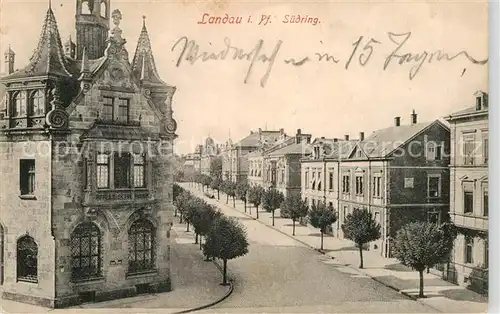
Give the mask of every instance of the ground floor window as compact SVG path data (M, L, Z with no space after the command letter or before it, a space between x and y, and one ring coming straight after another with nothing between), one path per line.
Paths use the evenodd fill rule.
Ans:
M99 277L101 274L101 233L99 228L93 222L87 222L79 225L73 232L71 236L72 276L73 279L83 279L95 277Z
M38 282L37 274L38 275L37 267L38 255L38 250L37 245L32 237L28 236L22 236L17 242L17 280L21 281Z
M473 250L474 240L472 237L468 236L466 237L465 238L465 263L470 264L474 263L473 262Z
M153 225L149 220L141 219L134 222L130 228L129 233L129 272L132 273L150 270L154 269L154 258L155 230Z

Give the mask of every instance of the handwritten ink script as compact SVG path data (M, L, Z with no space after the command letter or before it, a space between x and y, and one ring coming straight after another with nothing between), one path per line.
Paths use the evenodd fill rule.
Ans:
M425 65L445 61L450 61L461 58L475 65L486 65L489 59L478 60L469 55L466 51L451 53L440 50L429 51L425 50L418 52L406 52L405 45L411 37L411 32L397 34L389 32L385 42L372 38L367 38L360 36L352 44L344 58L324 52L315 52L309 56L302 56L298 58L283 58L285 64L297 67L303 66L310 62L343 65L344 71L356 66L367 67L380 45L390 45L390 53L384 57L384 62L379 65L385 71L397 66L409 66L408 79L413 80ZM263 75L260 80L260 86L265 87L281 49L283 43L280 39L268 45L261 39L249 49L241 48L232 44L231 39L225 37L223 49L214 52L201 50L199 45L195 40L191 40L186 37L180 37L170 50L180 52L175 65L179 68L184 62L193 65L198 62L234 60L250 62L243 83L248 83L253 73L254 67L257 62L261 62L267 66Z

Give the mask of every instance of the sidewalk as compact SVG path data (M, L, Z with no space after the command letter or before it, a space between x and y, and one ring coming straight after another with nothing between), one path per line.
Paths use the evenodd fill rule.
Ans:
M230 286L221 286L222 276L219 270L214 263L205 261L198 244L194 244L194 236L192 232L186 232L186 226L177 223L175 218L171 233L171 263L172 291L163 293L139 295L134 297L118 299L104 302L88 303L69 308L59 309L51 309L0 299L0 313L45 313L49 312L72 313L88 313L91 308L93 313L136 313L140 312L147 313L172 313L184 310L191 309L209 304L218 300L225 296ZM139 309L148 309L143 311Z
M332 258L334 263L350 267L371 278L414 299L418 296L419 280L418 272L402 265L395 259L384 258L376 252L368 251L363 251L365 269L359 269L359 252L352 242L325 235L324 240L324 254ZM427 297L417 300L442 312L453 313L486 313L488 308L488 298L469 290L446 281L435 275L424 273L424 293ZM259 209L259 221L278 231L291 237L314 249L319 249L321 240L319 230L296 223L295 236L292 236L292 223L291 219L280 218L279 209L275 213L275 227L271 226L272 222L272 215L263 210ZM234 210L231 199L226 205L226 195L221 193L221 198L219 202L223 207ZM236 200L236 211L244 213L244 206L243 202ZM182 185L198 195L203 196L201 190L186 185ZM251 217L255 219L255 207L251 207Z

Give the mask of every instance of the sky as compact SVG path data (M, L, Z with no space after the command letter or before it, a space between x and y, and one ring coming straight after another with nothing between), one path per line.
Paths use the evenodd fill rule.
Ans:
M291 136L299 129L316 137L343 137L345 133L356 139L360 131L369 136L372 131L391 126L395 116L400 116L402 125L409 123L412 110L416 111L419 121L431 121L474 104L473 92L488 89L488 65L475 65L463 55L451 60L424 62L413 80L409 78L410 69L418 63L414 61L399 63L400 58L390 56L401 44L405 34L411 32L396 54L444 51L451 56L463 51L476 60L488 59L487 3L483 1L350 1L219 1L111 0L111 10L119 9L123 16L120 26L131 59L142 27L142 16L146 15L146 22L158 71L163 80L177 88L173 101L174 118L178 121L176 153L190 153L209 136L222 143L230 136L234 143L258 128L273 130L283 129ZM48 4L47 0L0 0L0 51L5 51L9 44L16 53L16 69L26 65L36 45ZM270 58L277 45L281 42L265 86L261 86L260 81L269 67L269 62L256 61L246 84L244 80L251 62L247 60L232 60L232 53L224 60L190 63L184 60L176 67L182 47L174 44L184 36L197 42L200 52L219 52L225 49L227 40L234 46L249 52L263 39L261 53ZM63 41L71 35L75 38L75 0L52 0L52 5ZM242 17L243 24L199 24L205 14L205 21L210 16ZM320 22L316 24L285 23L293 15L317 17ZM370 52L367 43L372 39L373 52L364 66L359 63L360 54ZM316 53L332 55L338 62L319 61ZM347 70L344 65L352 54L356 41L363 36ZM299 61L306 57L310 59L298 67L284 61L292 58ZM271 16L269 24L258 25L262 15ZM391 41L388 33L399 34ZM384 64L389 56L390 63L384 71ZM250 15L252 23L247 23Z

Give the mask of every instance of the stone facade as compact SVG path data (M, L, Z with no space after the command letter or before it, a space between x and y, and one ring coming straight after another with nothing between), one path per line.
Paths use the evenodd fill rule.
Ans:
M452 255L452 262L445 274L448 280L482 293L488 293L488 215L488 94L479 91L474 95L477 105L452 114L446 118L451 126L451 163L450 174L451 178L450 195L450 213L451 219L460 230L454 246L454 251Z
M132 64L128 58L120 28L121 13L116 9L112 15L115 26L108 39L106 51L100 59L90 59L86 53L87 46L77 41L85 47L80 60L64 54L54 14L49 7L40 40L28 66L1 79L7 90L5 114L0 123L0 170L7 179L0 190L0 240L3 263L0 276L4 298L51 307L62 307L88 301L98 301L134 295L140 292L170 291L170 230L172 221L173 145L176 127L171 104L175 88L161 81L156 70L147 31L144 23Z
M338 219L333 231L338 237L344 237L341 228L346 216L355 208L368 209L381 226L382 238L370 244L370 249L378 251L384 256L391 257L391 240L402 225L415 220L445 221L449 210L449 158L450 144L448 127L437 120L430 123L416 123L416 114L412 114L412 124L400 126L400 118L395 119L395 126L376 131L365 140L362 132L358 141L332 141L332 145L326 145L328 152L314 151L310 159L302 159L303 197L307 197L309 204L316 202L329 202L338 214Z

